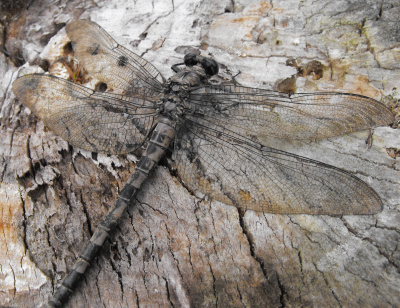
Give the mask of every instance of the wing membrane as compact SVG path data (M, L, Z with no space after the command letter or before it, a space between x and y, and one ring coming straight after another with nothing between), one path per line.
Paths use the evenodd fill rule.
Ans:
M224 203L247 209L273 213L294 214L298 213L339 215L350 214L371 214L380 212L382 208L382 203L375 191L364 182L345 171L323 163L271 148L265 147L226 128L199 118L194 121L187 119L178 133L175 143L174 158L177 164L179 177L192 189L198 190Z
M123 90L126 95L138 94L147 97L154 97L158 95L162 92L162 85L164 78L158 70L153 65L134 53L120 45L103 29L98 24L84 20L75 20L66 26L67 33L70 38L76 56L79 61L91 75L111 86Z
M111 154L131 152L141 145L147 137L152 128L157 116L154 107L154 103L143 99L106 93L98 93L90 89L50 75L33 74L35 75L27 75L17 79L12 86L14 92L18 98L55 133L75 146L91 151Z
M328 93L296 94L289 97L287 94L267 90L237 86L222 85L220 86L205 86L190 92L189 99L195 106L197 114L207 119L211 123L216 123L229 128L236 133L247 136L263 144L263 138L268 137L293 140L298 139L315 139L326 138L375 127L388 125L394 121L394 117L388 108L374 99L354 94L340 93Z

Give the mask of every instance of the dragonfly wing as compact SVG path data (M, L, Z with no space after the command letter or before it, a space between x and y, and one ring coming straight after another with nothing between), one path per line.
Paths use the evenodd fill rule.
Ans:
M219 86L207 86L191 91L189 95L190 102L194 104L196 111L200 116L205 117L212 123L219 123L235 132L263 143L263 138L268 137L291 140L302 139L318 139L331 137L375 127L388 125L394 121L394 116L388 108L374 99L359 95L344 93L326 93L296 94L290 96L284 93L260 89L229 85L221 85Z
M21 77L14 81L12 87L16 96L55 133L75 146L94 152L114 154L131 152L140 146L148 136L155 122L157 115L154 108L154 103L144 99L106 93L98 93L90 89L50 75L33 74Z
M120 45L103 29L96 23L84 20L75 20L66 26L67 33L70 38L73 49L78 60L89 73L98 79L115 88L121 89L128 95L136 94L148 97L154 97L158 95L162 92L162 85L164 78L158 70L150 63L139 56Z
M234 205L241 208L273 213L292 214L325 214L334 215L357 214L372 214L380 212L382 208L382 202L373 189L360 179L345 171L323 163L264 146L215 123L196 117L188 116L178 133L175 143L174 156L180 177L189 188L200 191L224 203Z

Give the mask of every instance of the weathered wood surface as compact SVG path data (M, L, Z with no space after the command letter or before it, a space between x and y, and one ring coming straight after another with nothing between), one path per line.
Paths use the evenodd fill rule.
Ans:
M85 152L72 147L51 132L15 99L10 86L17 73L18 58L22 56L29 70L38 70L36 63L46 69L46 58L50 65L49 72L66 78L68 74L62 63L70 61L62 48L67 41L63 26L72 19L89 18L98 23L120 43L146 58L159 68L166 77L171 76L170 66L180 61L189 48L199 48L222 64L221 76L227 78L241 70L237 81L248 86L298 91L339 91L363 94L385 102L397 112L400 84L398 15L400 8L398 1L260 1L138 1L130 3L123 1L59 1L55 3L43 0L31 2L27 9L2 19L2 29L6 31L5 47L11 57L0 54L0 126L0 210L0 307L37 307L45 302L55 286L73 264L85 243L134 168L135 155L109 156ZM395 150L400 148L400 131L392 128L375 129L372 149L365 151L368 131L311 143L281 143L273 146L348 170L370 184L382 198L385 208L379 215L334 217L301 215L273 215L250 211L242 212L233 207L195 196L162 165L146 184L138 198L106 245L78 291L70 300L68 307L190 307L271 307L288 306L333 307L400 306L399 239L400 179ZM296 68L285 64L294 57L306 73L298 75ZM324 67L318 66L313 60L320 61Z

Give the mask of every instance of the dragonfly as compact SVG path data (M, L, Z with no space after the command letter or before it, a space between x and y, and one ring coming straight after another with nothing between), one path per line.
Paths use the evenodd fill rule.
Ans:
M279 214L349 215L372 215L380 212L383 207L380 197L368 184L346 171L324 163L266 146L264 138L291 140L316 140L388 125L394 121L393 113L380 102L368 97L349 93L327 92L291 94L227 83L213 84L209 79L219 71L218 63L212 58L194 53L185 54L183 63L172 65L174 74L166 80L158 69L143 58L120 45L96 23L84 20L75 20L66 26L75 57L90 74L113 90L106 92L96 91L70 81L46 74L31 74L20 77L13 82L12 88L17 98L53 131L74 146L94 152L110 154L129 153L147 144L145 152L135 166L135 170L119 193L114 204L102 220L73 267L48 302L49 307L60 307L65 304L124 212L167 150L172 149L172 157L177 169L177 174L189 189L200 192L218 201L244 209Z

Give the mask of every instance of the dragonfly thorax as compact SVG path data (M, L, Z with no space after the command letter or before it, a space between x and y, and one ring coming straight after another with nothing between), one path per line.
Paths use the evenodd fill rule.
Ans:
M175 121L179 119L180 117L185 111L187 109L185 100L185 96L187 89L185 90L182 89L181 91L176 91L172 90L168 92L164 92L163 98L159 101L159 113Z
M184 63L176 64L172 68L176 73L164 83L163 96L158 105L159 107L159 112L176 121L183 113L194 113L194 106L188 102L189 93L191 89L203 86L207 84L210 77L218 72L218 65L215 60L191 53L185 55ZM184 68L177 68L183 64Z

